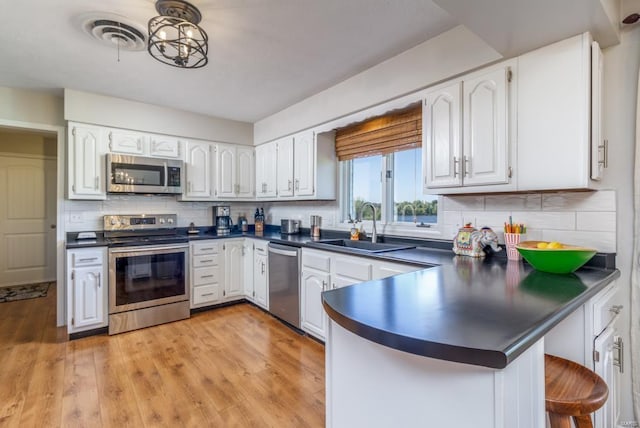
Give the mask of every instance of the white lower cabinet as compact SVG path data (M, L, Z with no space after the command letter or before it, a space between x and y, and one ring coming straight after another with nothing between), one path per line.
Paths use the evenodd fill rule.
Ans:
M544 338L545 352L554 355L574 361L593 370L605 381L609 389L609 396L603 407L594 413L593 418L594 428L617 427L620 413L620 379L622 368L624 364L622 351L623 347L618 325L620 317L620 313L623 308L619 303L619 286L614 282L603 290L551 330Z
M246 238L243 243L243 251L244 255L243 260L243 296L254 303L255 292L254 285L254 252L255 240Z
M201 241L191 242L190 247L190 255L191 308L203 307L214 304L220 300L222 296L224 280L224 255L221 250L223 244L219 241L209 240Z
M322 305L321 298L322 292L326 290L331 280L331 273L316 270L305 266L302 271L301 286L301 309L302 329L322 340L325 339L328 322L328 319Z
M311 249L302 248L301 293L301 324L303 330L321 340L325 339L329 319L323 308L321 295L323 291L339 288L362 282L386 277L401 273L424 269L424 267L381 261L372 258L353 256Z
M243 295L244 287L243 279L244 259L244 239L225 239L223 243L225 270L225 276L223 293L223 297L226 299Z
M92 248L66 250L67 259L68 333L73 333L108 326L108 296L107 247L94 247Z
M254 246L254 255L253 259L254 263L253 267L254 285L254 302L258 305L267 310L269 309L269 298L268 275L268 241L257 241Z

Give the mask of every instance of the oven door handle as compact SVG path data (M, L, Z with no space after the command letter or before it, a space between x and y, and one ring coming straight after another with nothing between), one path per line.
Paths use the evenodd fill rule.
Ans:
M162 251L178 249L186 249L190 246L187 244L181 244L179 245L174 245L152 246L145 246L145 245L133 247L112 248L108 251L113 254L130 253L148 252L157 251Z

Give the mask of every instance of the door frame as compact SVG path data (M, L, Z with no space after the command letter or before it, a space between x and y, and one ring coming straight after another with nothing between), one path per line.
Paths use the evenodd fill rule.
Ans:
M56 286L57 290L56 323L58 327L66 325L66 299L65 262L65 206L66 148L66 130L64 126L59 126L47 124L9 120L0 118L0 127L12 129L11 128L23 130L54 132L57 136L57 156L56 167L57 169L56 198Z

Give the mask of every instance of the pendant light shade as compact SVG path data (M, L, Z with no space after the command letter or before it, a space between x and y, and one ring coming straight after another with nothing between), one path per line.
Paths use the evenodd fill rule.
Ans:
M160 15L151 19L148 24L149 35L148 40L148 50L152 57L166 64L181 68L202 68L208 63L208 37L205 31L197 25L201 20L201 15L198 9L186 1L178 0L157 0L156 9Z

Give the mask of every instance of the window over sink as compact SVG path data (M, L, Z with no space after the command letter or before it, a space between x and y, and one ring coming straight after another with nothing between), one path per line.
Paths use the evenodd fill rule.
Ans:
M364 202L371 202L377 209L377 221L387 225L411 227L432 227L438 223L438 195L426 195L422 193L422 149L418 147L386 154L361 157L340 162L343 192L341 203L344 222L360 218ZM370 222L373 218L373 210L365 209L361 219Z

